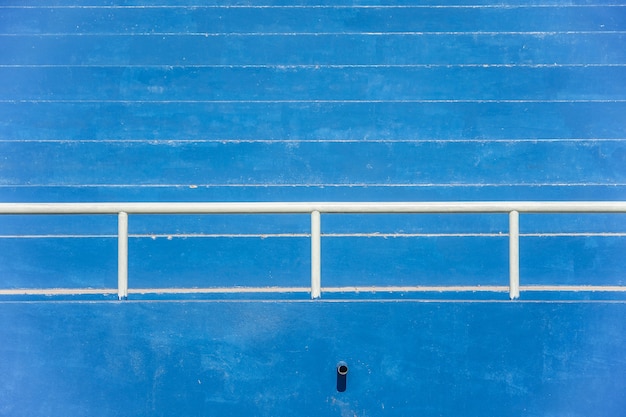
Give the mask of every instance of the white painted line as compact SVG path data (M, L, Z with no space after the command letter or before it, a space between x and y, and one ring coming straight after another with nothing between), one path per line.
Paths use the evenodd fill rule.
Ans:
M433 292L443 293L458 292L489 292L506 293L510 291L508 286L475 285L469 286L421 286L359 286L323 287L324 292L331 293L410 293ZM173 295L214 294L273 294L310 293L311 287L210 287L206 288L128 288L128 294L169 294ZM0 295L6 296L25 295L44 295L49 296L72 295L111 295L117 293L117 289L105 288L101 289L89 288L22 288L18 289L0 289ZM606 285L602 286L594 285L526 285L519 288L523 291L536 292L611 292L626 293L626 286Z
M453 68L532 68L536 69L549 68L591 68L614 67L625 67L626 63L537 63L533 64L521 63L476 63L440 64L436 63L428 64L305 64L191 64L175 64L171 65L159 64L147 64L143 65L135 64L124 65L120 64L0 64L0 68L115 68L170 69L273 69L277 70L300 69L344 69L357 68L361 69L370 68L374 69L383 68L422 68L426 69Z
M263 293L274 293L278 294L289 293L309 293L312 289L309 287L210 287L206 288L131 288L128 290L130 294L240 294Z
M226 100L144 100L82 99L0 99L0 103L17 104L123 104L127 105L138 104L252 104L371 104L487 104L531 104L554 103L572 104L581 103L626 103L626 99L280 99L252 100L248 99Z
M74 144L140 144L170 146L184 144L220 144L224 145L237 144L264 144L268 145L299 144L354 144L455 144L459 143L480 145L491 144L506 144L513 145L530 143L534 144L557 143L591 144L609 142L626 142L626 138L544 138L540 139L532 138L508 139L440 139L425 138L421 139L378 139L374 138L356 139L295 139L227 138L203 139L87 139L0 139L0 143L35 143ZM178 186L189 186L189 183Z
M120 32L58 32L36 33L0 33L0 37L141 37L258 37L278 37L283 36L287 37L304 36L312 37L327 36L337 37L342 36L384 37L405 36L486 36L492 37L500 35L509 36L527 36L540 37L562 35L621 35L626 34L625 30L571 30L567 31L559 30L552 31L397 31L383 32L379 31L347 32L133 32L128 33Z
M475 285L471 286L355 286L333 287L323 287L324 292L333 293L349 293L370 292L374 293L385 292L508 292L509 288L508 286L488 286Z
M522 291L549 292L626 292L626 286L596 285L526 285L521 287Z
M19 289L0 289L0 295L43 295L47 296L70 295L108 295L115 294L119 291L117 289L101 288L103 289L91 288L21 288Z
M311 233L278 233L248 234L244 233L238 234L210 234L192 233L186 234L182 233L160 234L129 234L128 238L145 239L199 239L218 239L222 238L245 239L298 238L311 238ZM508 234L502 232L496 233L485 232L467 233L416 233L373 232L369 233L322 233L320 237L333 238L426 238L451 237L475 237L479 238L486 237L508 237ZM106 234L101 235L61 234L43 234L39 235L0 235L0 239L113 239L119 236ZM626 232L558 232L556 233L520 233L519 237L626 237Z
M522 237L625 237L626 233L622 232L611 233L603 232L561 232L559 233L523 233L519 235Z
M561 183L532 183L527 183L387 183L310 183L306 184L288 183L251 183L247 184L225 183L175 184L171 183L135 184L52 184L41 183L37 184L0 184L0 188L38 188L42 187L51 188L153 188L191 188L196 189L200 187L205 188L215 187L228 188L315 188L323 187L344 188L365 187L370 188L374 187L397 188L463 188L516 187L605 187L625 187L626 183L585 183L581 182Z
M102 9L106 10L123 9L137 9L141 10L158 9L183 9L192 11L206 9L381 9L385 10L390 9L528 9L539 8L543 9L550 8L558 9L579 8L617 8L626 6L625 4L569 4L547 3L545 4L484 4L464 5L460 4L454 5L374 5L361 4L347 5L251 5L242 4L220 5L106 5L12 5L0 6L0 9Z
M54 234L44 234L40 235L0 235L0 239L104 239L117 238L117 235L84 235L74 234L70 235Z
M413 238L418 237L420 238L425 237L429 238L446 237L507 237L507 234L501 233L389 233L373 232L371 233L328 233L322 234L322 237L345 238L343 237L350 238L354 237L363 238Z

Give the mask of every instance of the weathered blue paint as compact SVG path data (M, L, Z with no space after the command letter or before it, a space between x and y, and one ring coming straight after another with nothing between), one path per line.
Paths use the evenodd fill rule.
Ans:
M363 302L82 302L0 303L2 320L16 325L0 326L2 387L0 394L3 415L17 416L73 414L95 416L132 415L373 415L521 415L620 416L625 406L626 368L623 358L626 328L624 304L603 303ZM350 366L347 392L336 392L336 363L344 359Z
M556 5L537 8L509 8L503 7L489 8L377 7L373 6L364 8L350 7L335 8L303 7L270 8L250 7L217 8L212 7L83 9L46 7L33 9L6 9L0 19L0 23L7 33L34 34L49 33L56 34L95 33L182 34L249 33L254 34L277 33L329 33L348 34L352 32L380 33L429 32L471 32L600 31L623 30L626 26L626 8L598 5L589 8L567 7Z
M124 184L197 186L202 185L282 185L304 184L315 185L411 184L434 185L452 184L540 185L556 183L591 184L614 182L621 184L626 183L626 145L621 141L517 141L493 142L478 140L474 141L396 142L276 142L210 142L160 143L115 141L65 142L61 143L13 141L0 143L0 150L4 154L2 182L6 185L17 185L23 182L33 185L120 185ZM50 164L40 164L42 160L55 161Z
M620 139L623 132L622 120L626 114L626 102L610 100L606 101L510 102L425 102L421 101L379 102L364 101L346 102L339 98L337 103L308 100L302 102L244 101L171 102L167 101L127 102L66 102L24 102L18 101L0 102L0 110L12 122L3 124L6 140L138 140L142 143L128 143L123 149L130 150L137 147L173 150L170 140L193 140L197 142L184 144L182 149L197 146L210 146L202 141L226 142L225 147L242 140L299 140L322 141L318 146L345 146L325 142L346 140L365 142L369 140L414 141L427 140L446 141L450 140L547 139ZM24 143L10 145L35 148L30 156L46 157L52 144ZM623 145L602 144L592 140L563 146L619 146L623 157ZM70 144L57 144L58 151L71 152ZM468 144L448 144L457 149L463 149ZM151 145L147 140L159 140Z
M296 201L399 201L459 201L520 200L620 200L626 193L626 185L608 184L548 184L538 185L516 184L506 186L494 184L396 184L392 188L383 184L371 185L344 185L340 184L322 185L291 184L287 185L247 185L235 184L187 186L179 185L164 185L152 186L125 184L90 185L76 184L72 185L25 185L3 186L0 199L6 202L87 201Z
M495 35L478 32L473 34L376 35L281 35L260 37L220 35L209 36L187 35L139 36L124 34L111 35L45 36L30 34L0 37L1 62L6 64L75 65L196 65L407 65L510 64L543 65L588 63L595 64L608 64L624 62L626 35L619 33L591 32L577 34L555 33Z
M416 96L426 100L458 100L462 101L497 100L618 100L625 96L626 86L614 81L626 78L626 67L520 67L513 71L506 66L486 67L378 67L370 68L345 66L318 68L308 66L303 68L249 67L149 67L60 67L0 68L0 85L2 89L2 100L37 100L43 98L58 100L124 100L137 101L186 100L190 101L207 100L239 101L254 100L268 101L297 100L371 100L414 101ZM56 80L55 84L48 83L51 78Z
M269 0L255 6L224 0L173 0L156 4L142 0L5 0L0 7L0 201L267 201L624 200L626 193L626 8L620 1L446 0L377 2L344 0L297 1ZM128 302L118 302L115 295L0 297L0 416L64 415L109 416L124 415L440 415L621 416L626 405L624 293L522 292L521 301L511 302L505 292L322 293L322 300L310 301L308 294L132 294ZM498 215L322 215L322 285L508 285L508 217ZM308 286L310 265L309 215L129 216L130 288L241 286ZM0 221L0 288L116 288L116 216L1 216ZM626 223L624 215L529 215L520 215L521 285L626 285ZM337 393L336 364L345 360L350 369L346 392Z

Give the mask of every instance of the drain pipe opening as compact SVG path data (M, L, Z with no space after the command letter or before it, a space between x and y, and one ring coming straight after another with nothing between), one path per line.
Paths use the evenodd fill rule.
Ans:
M337 370L338 374L343 376L347 375L348 371L348 367L345 363L341 363L337 366Z
M346 389L347 385L347 381L348 367L346 363L342 361L337 364L336 370L337 374L337 391L340 392L344 392Z

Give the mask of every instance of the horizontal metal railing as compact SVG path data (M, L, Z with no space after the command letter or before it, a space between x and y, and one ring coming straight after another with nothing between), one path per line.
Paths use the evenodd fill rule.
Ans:
M363 213L437 213L441 214L480 213L509 213L509 286L480 287L484 291L497 291L508 290L510 299L517 299L520 294L519 255L519 213L626 213L626 201L569 201L563 202L495 201L491 202L256 202L202 203L180 202L104 203L0 203L0 214L116 214L118 218L118 283L117 294L119 299L126 299L128 295L128 218L129 214L287 214L308 213L311 217L311 285L307 290L313 299L321 297L321 213L342 213L346 214ZM426 291L453 291L476 290L476 287L422 287L355 287L325 288L324 291L337 292L378 290L401 291L421 290ZM66 294L62 289L43 289L39 290L1 290L0 294ZM302 288L281 287L277 288L238 288L236 292L301 292ZM592 291L626 291L626 286L587 286ZM224 289L209 289L177 289L176 293L201 293L224 292ZM71 294L93 294L104 292L97 289L72 290ZM571 289L571 286L543 286L542 290L550 291ZM157 292L168 292L165 288ZM135 292L145 292L139 289Z

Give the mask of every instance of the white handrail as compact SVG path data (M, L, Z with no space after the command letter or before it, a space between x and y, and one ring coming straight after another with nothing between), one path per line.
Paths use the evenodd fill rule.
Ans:
M312 298L319 298L321 294L321 213L488 213L509 213L509 297L516 300L520 293L519 270L519 213L626 213L626 201L539 201L491 201L489 202L231 202L227 203L213 202L146 202L134 203L126 202L104 203L0 203L0 214L118 214L118 299L126 299L129 291L128 286L128 214L284 214L307 213L311 214L311 282L310 293Z
M190 202L86 203L0 203L0 214L117 214L121 212L133 214L226 214L265 213L269 214L292 213L311 213L316 210L322 213L507 213L513 211L524 213L626 213L626 201L575 201L553 202L543 201L539 202L527 201L492 201L490 202L230 202L226 203L214 202Z

